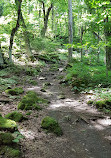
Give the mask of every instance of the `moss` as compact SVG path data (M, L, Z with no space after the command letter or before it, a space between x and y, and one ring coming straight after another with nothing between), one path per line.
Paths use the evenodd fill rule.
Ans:
M54 118L48 116L43 119L41 124L42 128L46 129L48 132L52 132L56 134L58 136L62 135L63 133L58 123Z
M14 139L14 138L11 133L0 133L0 145L5 145L12 144Z
M91 100L90 100L86 103L89 105L91 105L95 102Z
M95 106L99 109L104 109L102 108L110 109L111 111L111 100L100 100L95 102Z
M27 112L26 115L31 115L32 112Z
M8 89L5 91L7 94L14 95L22 94L24 92L23 88L19 87L20 88Z
M24 118L22 114L16 111L15 111L11 113L7 113L9 114L5 115L5 118L13 120L17 122L21 122Z
M8 146L1 146L0 149L0 155L3 155L3 158L20 158L21 157L21 153L19 149L17 148L18 149Z
M101 109L105 107L105 101L101 100L99 102L98 100L95 104L97 108Z
M52 67L48 70L51 71L57 71L60 70L56 67Z
M36 85L38 85L37 81L33 80L29 80L29 82L28 80L29 84L31 84L35 86Z
M37 96L37 93L33 91L28 91L30 92L26 92L28 93L23 97L21 101L18 105L18 109L25 110L30 110L34 109L38 110L42 108L38 105L37 104L49 103L48 102L48 101Z
M17 127L17 125L15 121L1 117L0 118L0 130L5 130L14 131Z

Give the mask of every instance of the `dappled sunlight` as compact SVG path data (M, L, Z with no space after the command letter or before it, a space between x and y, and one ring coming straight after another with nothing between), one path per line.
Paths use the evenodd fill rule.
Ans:
M40 91L41 88L38 86L33 86L25 89L28 91L37 91L35 92Z
M65 49L58 49L58 52L63 53L67 53L69 51Z
M105 126L110 126L111 124L111 119L108 117L103 119L99 119L98 118L97 123L102 125Z
M19 132L26 138L33 140L37 134L37 131L36 133L30 130L20 129L19 128Z
M111 121L110 117L106 117L102 118L98 118L97 120L93 121L91 119L91 123L93 126L94 127L98 130L103 130L107 127L111 126Z
M111 136L105 136L106 139L110 141L111 141Z

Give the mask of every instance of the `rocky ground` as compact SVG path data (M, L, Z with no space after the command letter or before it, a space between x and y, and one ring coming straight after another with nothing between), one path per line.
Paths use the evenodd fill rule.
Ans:
M22 158L111 158L111 118L102 113L97 111L94 107L87 105L88 100L95 96L92 94L76 94L71 91L71 88L66 86L60 82L60 76L64 75L63 68L65 64L60 64L58 70L51 69L53 65L48 63L36 79L38 84L34 86L28 86L24 87L25 91L32 90L38 93L42 96L50 101L49 105L44 108L40 111L32 111L31 115L28 116L29 119L19 124L19 131L24 135L24 139L22 139L20 143L23 154ZM41 127L41 120L46 116L50 116L55 118L59 123L63 131L63 136L58 137L51 133L46 133ZM11 102L6 104L7 106L0 105L2 113L7 113L16 109L16 105Z

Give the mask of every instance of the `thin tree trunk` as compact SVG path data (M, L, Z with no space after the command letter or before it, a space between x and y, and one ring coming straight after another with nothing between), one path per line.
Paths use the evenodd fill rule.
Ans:
M29 57L32 58L33 54L32 56L31 46L30 48L30 42L28 34L26 25L23 17L22 12L21 13L21 18L23 29L24 27L24 32L23 32L26 46L26 50Z
M20 19L21 15L20 17L21 13L21 8L22 0L18 0L18 12L17 10L18 14L18 17L16 25L16 27L12 29L10 39L9 53L9 62L12 62L12 50L13 44L14 36L18 29L20 25Z
M73 44L73 26L72 23L73 25L72 14L72 0L68 0L68 12L69 26L69 44ZM72 59L72 52L73 50L71 46L69 49L68 47L68 61L69 63Z
M44 21L44 26L41 31L41 36L43 36L44 37L46 33L47 30L48 20L50 12L53 6L51 3L51 6L48 8L47 13L46 15L45 10L45 5L43 1L42 4L43 2L43 7Z
M54 6L52 4L52 32L54 29Z
M41 27L41 3L39 3L39 31Z
M80 39L81 45L82 47L83 39L83 32L84 34L83 25L81 28L81 38ZM81 47L81 63L83 60L83 49Z
M4 63L4 61L1 48L1 41L0 44L0 65L1 67Z
M105 22L104 28L104 32L106 40L106 44L108 44L111 37L111 22L109 22L108 16L107 14L107 18L103 21ZM111 46L109 45L107 45L106 48L106 66L108 70L111 70Z

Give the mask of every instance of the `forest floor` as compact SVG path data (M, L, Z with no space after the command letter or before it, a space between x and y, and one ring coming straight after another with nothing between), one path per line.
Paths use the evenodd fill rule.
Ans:
M93 107L87 105L87 101L95 96L92 94L76 94L71 91L71 88L61 84L59 77L60 76L64 75L63 67L64 69L65 64L63 63L60 64L58 70L51 70L54 64L48 64L48 62L41 72L36 78L37 82L38 82L37 86L27 86L29 85L24 86L24 90L27 91L32 90L38 93L42 96L50 101L49 105L44 108L40 111L33 111L26 121L19 123L19 131L23 134L25 138L20 141L22 152L23 150L23 158L111 158L111 117L106 115L101 112L99 112ZM63 131L63 135L59 137L51 133L46 133L41 127L41 120L46 116L50 116L55 118L59 123ZM6 104L6 106L0 106L3 114L10 112L16 109L17 102L11 102ZM41 92L43 88L45 83L51 83L47 87L45 92Z

